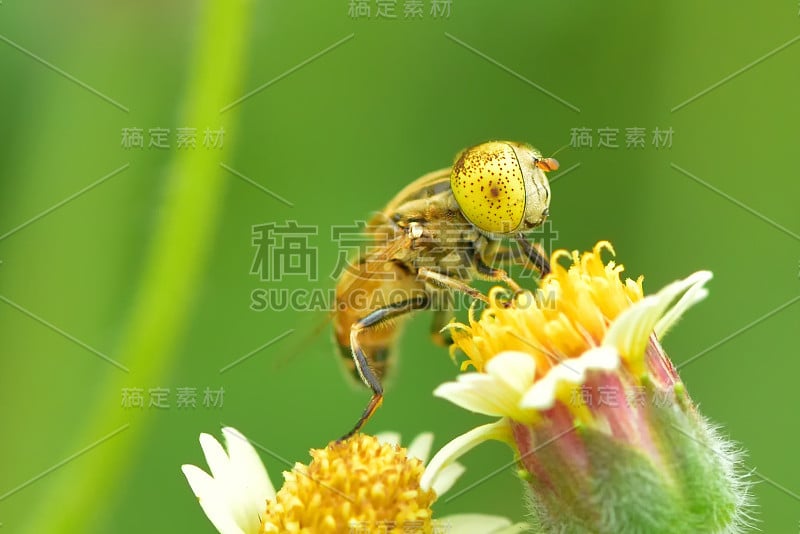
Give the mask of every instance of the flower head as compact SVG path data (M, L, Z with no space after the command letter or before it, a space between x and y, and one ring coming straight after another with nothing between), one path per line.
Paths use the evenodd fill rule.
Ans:
M609 242L599 242L592 251L582 254L560 250L553 255L552 272L545 276L536 292L522 292L509 302L504 288L496 287L490 292L490 306L478 321L471 317L469 326L457 324L451 325L455 348L461 349L468 357L461 370L471 367L483 372L490 359L505 351L516 350L529 354L535 361L539 369L537 377L544 376L548 369L564 359L574 357L602 343L611 321L632 304L643 299L642 276L635 281L628 279L624 283L619 279L624 267L611 262L604 264L601 257L603 250L614 251ZM558 261L562 256L571 259L572 265L565 269Z
M275 493L255 450L243 436L232 428L223 428L228 454L212 436L201 434L200 442L211 470L211 476L193 465L183 465L183 471L203 509L218 531L224 534L249 534L279 532L315 533L360 532L433 532L435 524L440 523L458 533L504 533L519 532L523 525L512 525L507 519L479 514L460 515L434 519L431 507L438 497L452 486L465 469L455 461L434 471L424 468L433 440L432 434L421 434L406 449L399 446L399 436L395 434L373 436L358 434L343 442L331 442L325 449L311 450L312 461L306 466L297 462L291 471L284 473L284 485ZM420 484L424 475L433 482L423 489Z
M602 259L603 251L615 252L608 242L600 242L589 253L558 251L552 257L553 271L542 279L538 290L510 296L500 287L490 291L490 304L478 320L471 315L468 324L452 324L453 348L467 355L461 369L475 369L436 389L435 394L469 410L502 418L496 423L482 426L449 443L432 462L432 466L444 465L486 439L504 439L514 447L531 490L532 508L541 529L548 531L590 530L596 532L657 531L681 517L689 530L721 531L742 520L744 493L734 471L735 455L718 453L729 450L697 412L676 371L659 342L664 334L688 308L708 295L704 286L712 274L703 270L667 286L654 295L644 296L642 278L621 280L622 266ZM564 257L571 261L566 267L558 263Z
M262 518L261 533L285 532L295 525L307 528L309 532L342 532L350 523L376 528L380 524L417 525L422 529L431 529L432 515L431 506L437 496L432 489L423 490L418 486L425 466L419 459L406 457L406 450L379 441L376 437L359 434L343 442L335 442L325 448L311 451L312 460L307 467L298 463L293 471L284 473L285 482L273 501L267 501L266 512Z

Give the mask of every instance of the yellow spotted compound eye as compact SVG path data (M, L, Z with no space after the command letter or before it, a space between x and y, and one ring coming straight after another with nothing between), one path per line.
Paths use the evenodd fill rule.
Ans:
M507 142L494 141L481 144L465 150L458 158L452 169L451 180L451 189L460 208L465 217L480 230L489 233L510 233L520 227L525 216L526 198L526 183L524 173L513 146Z

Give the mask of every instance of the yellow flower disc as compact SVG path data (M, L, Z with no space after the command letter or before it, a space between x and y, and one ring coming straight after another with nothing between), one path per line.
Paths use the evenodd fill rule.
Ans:
M333 442L324 449L311 451L312 460L308 466L298 463L293 471L284 473L285 483L277 493L275 500L268 501L261 528L261 533L286 532L308 533L373 532L403 532L411 527L416 532L432 532L431 506L437 495L432 490L422 491L419 484L424 470L423 462L406 456L406 450L396 445L382 444L373 436L358 434L343 442Z

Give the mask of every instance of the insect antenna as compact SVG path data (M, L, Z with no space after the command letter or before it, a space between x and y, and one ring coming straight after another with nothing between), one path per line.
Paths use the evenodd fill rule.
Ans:
M549 158L553 158L559 153L565 149L570 148L572 144L568 143L557 149L557 150L550 154Z

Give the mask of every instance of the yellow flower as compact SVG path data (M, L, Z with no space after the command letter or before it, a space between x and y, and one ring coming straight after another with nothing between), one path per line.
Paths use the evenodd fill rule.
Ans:
M340 532L351 526L362 526L377 530L380 525L415 525L420 532L432 530L432 504L437 496L433 490L420 490L419 482L424 470L424 464L416 458L407 458L405 450L381 442L373 436L360 434L343 442L333 443L326 448L311 451L312 460L308 466L297 463L294 470L284 474L285 482L274 499L267 502L266 512L262 518L261 533L284 532L289 531L331 533Z
M521 472L528 481L536 526L544 532L667 532L679 517L688 531L736 531L734 527L745 519L746 489L735 472L737 457L696 411L672 363L661 348L660 339L687 309L707 296L705 284L713 275L705 270L668 285L654 295L644 296L642 278L621 280L622 266L602 259L603 251L615 253L609 242L599 242L590 253L559 251L552 255L553 271L542 279L536 291L510 295L504 288L494 288L479 320L470 313L469 324L451 324L454 343L451 356L459 350L467 356L461 370L475 369L437 388L434 394L468 410L501 418L454 439L435 456L430 465L433 473L488 438L506 441L515 449ZM565 257L571 265L558 264ZM423 476L422 487L431 482Z
M465 469L459 463L450 463L433 473L424 467L434 438L431 433L421 434L406 449L399 446L399 435L388 433L376 437L359 434L344 442L331 442L325 449L311 450L312 459L308 466L297 463L292 471L284 473L284 486L276 494L256 451L244 437L233 428L223 428L227 451L209 434L201 434L200 441L211 471L211 475L192 465L183 465L183 472L208 517L221 534L254 534L294 532L307 534L389 532L433 532L438 525L452 533L520 533L525 524L512 525L506 518L476 514L459 515L433 519L432 504L455 483ZM419 484L424 475L434 482L423 489Z
M530 354L537 364L537 377L543 376L550 367L567 358L578 356L589 349L601 344L611 322L633 303L643 299L642 276L635 281L628 279L623 283L619 278L624 266L611 262L603 264L601 254L604 249L614 253L610 243L604 241L597 244L592 251L579 255L577 251L570 253L564 250L557 251L552 257L552 272L541 281L541 288L535 293L526 292L516 296L511 303L507 302L505 288L496 287L490 293L490 305L478 322L471 317L469 326L457 324L452 327L455 348L463 350L469 358L462 366L462 370L470 366L482 372L489 360L504 351L516 350ZM571 259L573 264L566 269L557 262L564 257Z
M665 388L672 388L679 380L674 368L657 348L658 340L686 309L708 295L704 285L711 277L711 272L701 271L667 286L655 295L643 297L642 278L621 280L623 266L611 261L604 263L601 256L604 250L614 253L609 242L599 242L590 253L558 251L552 255L553 270L541 282L541 286L535 293L524 292L509 299L505 289L496 286L490 293L490 305L478 320L470 316L469 325L455 324L451 326L454 343L452 349L461 349L467 356L461 370L472 367L479 372L461 375L457 382L440 385L435 394L473 411L529 423L541 419L543 411L553 408L557 403L569 412L570 417L587 423L593 421L593 413L585 398L586 375L594 370L623 370L636 383L649 372ZM567 269L557 262L562 257L568 257L572 263ZM634 388L624 391L629 397L637 392ZM655 350L645 350L651 342Z

